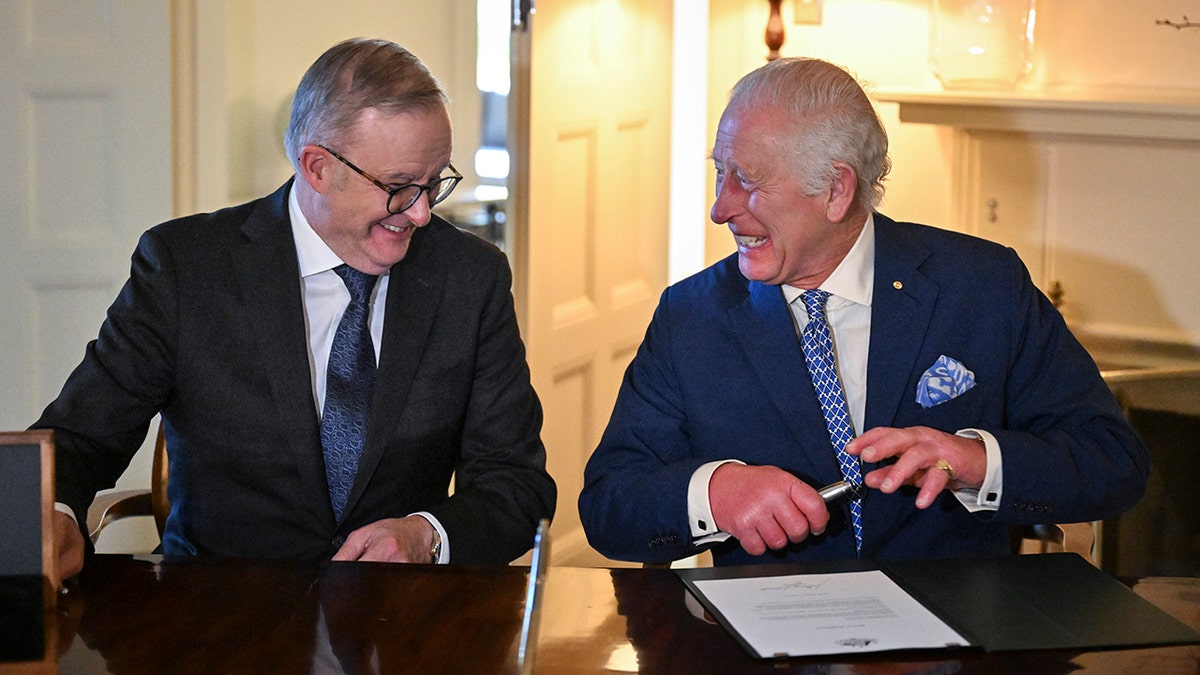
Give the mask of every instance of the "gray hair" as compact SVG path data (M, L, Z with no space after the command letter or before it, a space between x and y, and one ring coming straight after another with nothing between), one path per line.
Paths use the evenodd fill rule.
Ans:
M290 121L284 137L284 148L297 172L300 149L306 145L331 143L354 125L363 109L375 108L391 115L416 110L445 108L448 97L427 67L408 50L390 41L355 37L334 45L314 62L301 79L292 103Z
M786 140L789 160L805 194L813 195L827 189L835 178L834 161L842 162L852 167L857 175L857 202L870 212L882 202L885 190L883 182L891 166L887 153L888 143L886 132L862 86L846 69L825 61L809 58L780 58L762 66L742 77L732 90L727 109L776 109L787 114L793 131Z

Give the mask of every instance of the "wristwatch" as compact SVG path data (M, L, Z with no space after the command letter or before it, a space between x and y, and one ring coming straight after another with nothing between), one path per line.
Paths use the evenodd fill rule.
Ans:
M436 528L434 528L432 540L430 548L430 564L436 564L440 561L442 545L442 540L440 534Z

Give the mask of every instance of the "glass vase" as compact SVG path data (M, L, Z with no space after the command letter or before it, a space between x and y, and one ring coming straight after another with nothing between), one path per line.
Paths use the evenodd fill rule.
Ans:
M1034 28L1036 15L1035 0L932 0L930 61L933 72L945 88L992 89L1011 89L1032 70Z

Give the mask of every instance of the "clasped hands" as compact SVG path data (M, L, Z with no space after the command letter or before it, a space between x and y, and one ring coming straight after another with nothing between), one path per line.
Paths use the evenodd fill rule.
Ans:
M806 484L787 471L773 466L756 466L728 463L717 468L709 481L709 501L716 528L736 538L749 555L760 555L823 533L829 522L828 508L816 491L821 487ZM941 491L981 486L986 472L986 451L982 441L958 436L925 427L895 428L877 427L862 434L847 446L847 452L871 463L893 458L895 462L866 473L863 477L866 487L890 494L907 484L919 487L915 505L922 510L930 506Z

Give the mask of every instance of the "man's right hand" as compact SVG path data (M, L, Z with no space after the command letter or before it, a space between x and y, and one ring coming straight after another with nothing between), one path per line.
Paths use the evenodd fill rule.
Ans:
M53 582L56 589L61 587L63 581L79 573L83 569L85 546L83 536L75 520L65 513L56 510L53 515L53 528L55 559L55 566Z
M761 555L769 548L773 550L782 549L790 543L799 543L809 536L823 534L828 523L829 514L824 502L815 489L784 470L771 466L750 466L728 462L715 470L709 482L709 500L716 527L738 539L743 549L751 555Z

